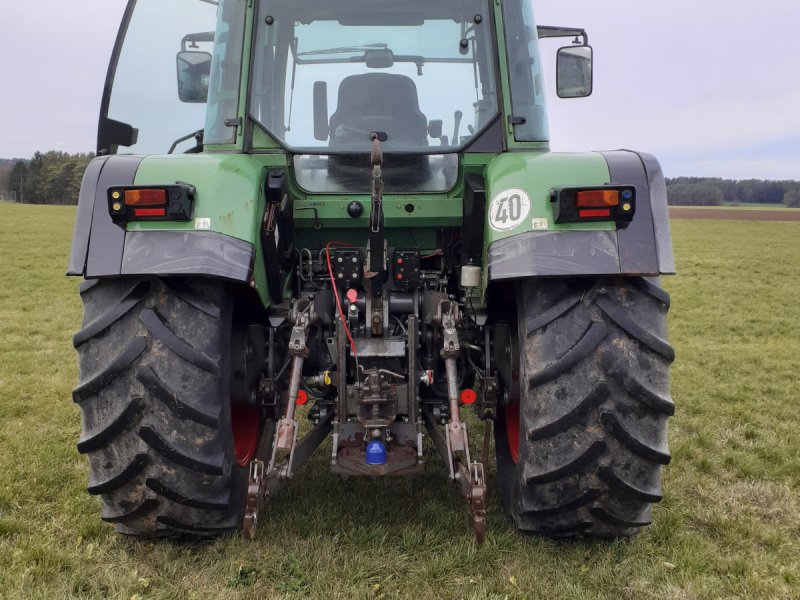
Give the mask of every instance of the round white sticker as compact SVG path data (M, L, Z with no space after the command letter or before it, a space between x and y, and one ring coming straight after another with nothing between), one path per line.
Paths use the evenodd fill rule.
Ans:
M523 189L512 188L500 192L494 196L489 208L489 221L492 228L497 231L508 231L513 229L520 225L528 217L531 207L531 201L529 196Z

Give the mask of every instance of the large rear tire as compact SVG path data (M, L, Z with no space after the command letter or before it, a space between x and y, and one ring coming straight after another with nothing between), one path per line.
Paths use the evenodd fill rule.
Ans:
M80 287L84 306L83 327L73 338L79 354L80 382L72 394L82 413L82 434L77 450L88 455L90 471L89 493L102 496L102 520L115 523L118 532L139 536L212 536L239 527L244 510L248 467L236 458L246 453L235 447L230 396L232 297L224 283L212 280L140 279L88 280ZM264 418L251 411L250 417L258 420L259 430Z
M525 281L516 285L517 323L510 337L519 355L510 381L504 382L511 394L499 411L496 433L498 479L504 507L519 530L557 537L611 537L632 535L651 522L651 505L661 500L661 467L671 460L667 444L667 420L676 410L669 392L668 370L675 353L666 340L666 316L670 296L652 280L641 278L609 278L594 280Z

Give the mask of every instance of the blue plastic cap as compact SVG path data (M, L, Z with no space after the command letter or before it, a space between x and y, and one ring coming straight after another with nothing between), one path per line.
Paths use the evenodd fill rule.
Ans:
M371 465L382 465L386 463L387 457L386 449L384 443L378 440L373 440L368 443L366 450L366 464Z

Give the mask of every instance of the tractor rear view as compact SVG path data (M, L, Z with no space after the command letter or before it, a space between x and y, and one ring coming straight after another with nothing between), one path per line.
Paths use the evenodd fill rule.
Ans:
M664 178L654 157L630 151L560 154L550 152L539 38L568 38L556 61L558 95L569 99L592 93L592 50L583 29L536 26L530 0L331 0L129 0L109 70L98 131L98 155L84 176L68 274L83 277L84 321L74 338L81 374L73 399L81 408L83 432L77 449L89 457L89 492L102 498L102 516L122 533L139 536L208 537L239 528L251 539L265 504L330 436L330 472L345 477L414 476L437 454L469 507L477 541L484 540L489 439L494 428L497 479L504 508L519 531L562 537L631 535L650 522L652 504L661 500L661 466L668 463L667 420L674 411L667 374L675 355L665 336L669 298L658 277L674 272ZM467 410L486 425L468 429Z

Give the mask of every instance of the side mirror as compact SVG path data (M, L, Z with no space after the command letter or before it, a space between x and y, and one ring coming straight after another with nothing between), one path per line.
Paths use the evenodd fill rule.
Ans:
M178 92L180 100L187 103L206 103L208 96L212 56L209 52L191 51L183 51L177 54L177 70Z
M328 112L327 87L327 82L323 81L315 81L313 88L314 131L314 138L319 141L327 141L329 136L330 126Z
M443 120L431 120L428 125L428 135L432 138L437 139L442 137L443 125Z
M558 49L557 58L557 93L560 98L579 98L591 95L593 86L593 49L589 46L571 46Z

